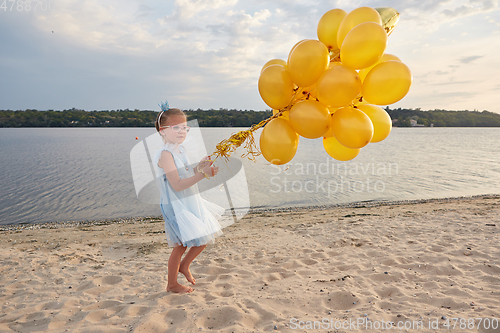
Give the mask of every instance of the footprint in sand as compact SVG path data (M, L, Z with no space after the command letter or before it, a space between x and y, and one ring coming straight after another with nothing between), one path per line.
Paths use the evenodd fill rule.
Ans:
M95 285L92 281L86 281L76 288L77 291L83 291L96 287L96 283Z
M298 261L296 260L291 260L282 265L281 267L285 269L293 269L302 268L304 265Z
M223 297L230 297L234 295L235 294L230 291L223 291L219 294Z
M382 260L381 263L386 266L393 266L399 263L396 260L392 259L384 259L386 260Z
M91 323L99 323L108 318L109 318L110 313L108 311L104 310L95 310L97 311L93 311L86 316L86 320L90 322Z
M400 289L396 287L387 287L389 288L379 289L381 290L376 290L376 292L381 298L396 297L404 296L404 292L403 294Z
M169 311L168 311L165 316L165 320L171 324L175 325L185 321L187 318L187 314L185 310L183 309L173 309Z
M233 285L229 283L218 283L220 284L216 284L215 287L220 288L226 290L231 290L233 287Z
M52 301L46 303L41 306L41 310L58 310L64 307L64 303L62 302Z
M37 319L29 320L26 322L18 322L11 325L9 325L11 329L20 332L46 331L48 330L48 327L51 322L51 318L47 317L45 318L41 318Z
M256 275L257 274L253 271L245 270L241 269L237 271L236 270L235 275L240 276L240 275L245 278L251 277L255 277Z
M136 305L131 305L116 314L120 317L124 318L133 317L138 317L146 315L154 309L153 307L144 306Z
M270 282L278 280L282 279L281 278L281 276L277 273L272 273L268 275L262 280L267 283Z
M242 315L241 311L235 307L229 306L225 306L217 309L209 310L205 312L205 318L202 326L214 331L219 331L225 328L233 325L237 322L240 322Z
M117 284L123 280L123 278L119 276L106 276L102 278L102 283L104 284L113 285Z
M301 262L307 265L314 265L318 263L319 262L313 259L302 259Z
M203 266L196 269L197 274L203 274L211 276L219 276L222 274L228 274L232 271L229 269L217 266L213 266L207 265L208 266Z
M337 292L330 293L328 298L324 302L326 307L333 310L348 310L353 308L357 306L360 302L358 298L351 293L347 291L339 291Z
M277 320L276 319L276 315L275 314L264 309L258 304L252 300L246 299L244 300L243 300L247 309L251 312L252 310L256 312L259 316L259 320L260 322Z
M430 249L431 251L440 253L444 252L445 248L441 246L436 245L432 245L431 247L430 245Z
M122 305L123 303L119 301L109 300L105 300L107 301L97 302L95 303L83 309L83 310L88 311L96 310L101 309L108 309L117 306Z
M327 257L324 253L320 252L317 252L310 255L312 256L310 257L314 258L318 258L322 259L323 258L327 258Z

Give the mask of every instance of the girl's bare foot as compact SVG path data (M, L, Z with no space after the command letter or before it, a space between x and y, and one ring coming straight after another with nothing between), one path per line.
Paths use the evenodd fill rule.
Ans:
M178 283L177 284L172 286L168 285L167 286L166 290L167 292L182 293L189 293L193 291L193 288L189 287L190 286L185 286Z
M189 269L189 267L186 268L181 265L179 269L179 272L183 274L189 282L191 282L194 286L196 282Z

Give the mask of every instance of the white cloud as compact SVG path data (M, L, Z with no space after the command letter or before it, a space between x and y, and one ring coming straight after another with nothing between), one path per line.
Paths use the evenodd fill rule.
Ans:
M232 7L237 4L238 0L175 0L175 8L173 17L178 18L182 20L191 19L197 16L201 13L209 11L219 10L223 10Z
M478 0L470 0L464 4L454 8L447 8L443 9L442 13L446 16L453 18L468 16L473 15L479 13L489 12L497 8L498 8L498 1L494 1L488 0L484 1Z
M468 56L460 58L459 61L462 63L467 64L479 59L483 58L485 56L481 55L475 55L471 56Z
M173 1L143 0L53 0L54 10L17 16L19 20L10 19L0 22L0 39L7 47L0 50L0 70L14 77L0 78L4 91L20 91L21 83L34 78L28 73L36 73L37 80L55 91L63 89L64 93L50 99L35 90L28 92L31 107L61 108L74 106L91 109L136 107L141 108L155 107L158 99L168 98L185 108L212 108L263 109L267 108L258 95L257 80L262 65L271 58L286 59L290 48L301 39L316 38L316 25L323 12L336 7L349 11L359 6L394 7L401 12L400 23L389 39L388 52L398 56L412 68L415 80L409 95L397 105L408 107L446 108L459 102L469 109L475 103L480 103L493 110L497 107L485 93L492 85L492 77L500 75L498 60L492 55L500 53L498 44L499 0L430 0L416 1L380 0L365 1L247 0L181 0ZM25 108L27 98L8 99L0 101L0 108ZM467 94L453 94L458 86L470 89ZM73 88L76 72L84 87ZM80 97L82 95L105 96L99 99ZM20 37L7 31L18 31Z

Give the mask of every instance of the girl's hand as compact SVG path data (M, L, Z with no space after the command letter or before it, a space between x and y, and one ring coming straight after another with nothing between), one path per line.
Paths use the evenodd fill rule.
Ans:
M210 158L210 156L204 156L196 168L196 170L200 170L201 172L206 174L210 177L214 176L218 173L219 169L218 167L212 166L213 162Z
M197 166L196 168L198 169L202 169L206 167L206 166L210 166L213 162L212 160L211 162L210 156L206 156L202 158L200 162Z
M212 177L216 175L218 173L219 169L219 167L210 166L211 171L212 172L208 174L211 174Z

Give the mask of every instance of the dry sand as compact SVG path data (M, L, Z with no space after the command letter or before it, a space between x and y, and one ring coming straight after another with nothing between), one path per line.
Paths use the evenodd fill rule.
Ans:
M273 212L254 212L225 230L225 234L205 250L191 266L197 282L194 293L181 295L166 292L166 263L170 252L163 233L163 222L157 218L94 222L75 226L33 226L1 231L0 332L267 332L271 331L290 332L320 331L327 332L388 332L382 329L389 322L394 322L395 332L499 332L500 328L493 329L500 319L500 196L484 196L470 199L429 200L418 203L398 203L370 206L305 209ZM490 329L482 328L488 322Z

